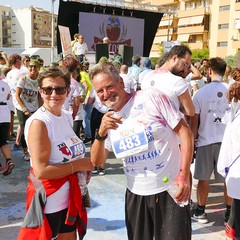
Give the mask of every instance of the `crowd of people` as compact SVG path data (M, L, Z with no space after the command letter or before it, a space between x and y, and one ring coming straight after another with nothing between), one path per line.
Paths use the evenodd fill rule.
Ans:
M231 239L240 239L240 193L237 187L240 179L238 169L240 152L239 143L238 123L240 91L240 69L231 67L222 59L218 57L202 60L196 63L192 62L192 52L187 46L181 45L175 46L159 58L158 64L154 66L150 58L133 55L131 67L122 63L122 58L117 54L112 58L103 57L90 69L85 57L88 50L83 35L75 34L71 44L73 55L64 57L61 61L44 67L41 60L25 57L15 54L8 56L2 52L0 58L1 79L0 84L0 148L6 164L1 163L0 170L4 176L11 174L15 167L8 141L14 139L14 150L23 150L23 160L30 162L29 184L27 189L26 216L20 230L18 239L53 239L76 239L76 231L82 240L87 230L87 214L86 207L90 206L87 186L92 174L105 175L105 165L109 152L113 151L116 157L122 159L127 183L125 199L125 222L129 240L154 240L191 239L192 234L191 223L192 219L203 224L209 222L205 210L209 189L209 181L213 173L216 181L224 184L224 193L226 208L223 222L226 226L226 235ZM197 181L197 203L196 207L191 203L192 185L193 178ZM167 191L174 185L179 186L173 199ZM17 132L12 131L15 113L19 122ZM90 158L85 157L87 143L91 145ZM189 203L183 206L178 203L184 201ZM105 44L110 44L109 39L104 38ZM193 177L190 168L194 164Z

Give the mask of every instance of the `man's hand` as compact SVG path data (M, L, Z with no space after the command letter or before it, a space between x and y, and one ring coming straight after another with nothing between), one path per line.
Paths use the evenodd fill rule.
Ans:
M178 202L187 201L189 200L190 196L190 187L189 178L186 179L184 175L183 175L181 171L180 171L174 182L174 184L178 185L178 190L176 194L176 199Z
M116 116L114 116L114 111L109 111L103 116L100 127L98 131L98 132L100 136L104 136L107 135L109 130L112 129L116 129L118 128L118 124L121 124L122 122L122 117Z

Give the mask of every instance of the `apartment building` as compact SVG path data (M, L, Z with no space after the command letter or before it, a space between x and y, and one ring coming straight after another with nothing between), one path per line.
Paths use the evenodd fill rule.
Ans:
M143 1L139 0L135 0L134 2L144 3L156 5L162 7L166 7L166 11L160 23L151 51L151 56L159 57L159 44L163 44L168 41L178 41L182 43L187 43L191 49L201 49L206 46L210 51L210 57L218 56L223 58L230 55L234 55L240 51L240 0L163 0L147 0Z
M10 47L11 45L11 8L7 6L0 6L0 20L1 24L0 33L0 47Z
M0 47L23 48L23 49L34 48L50 48L52 39L52 13L51 13L40 8L33 7L33 6L22 8L11 9L11 7L4 6L0 6L0 17L2 21L2 31L0 31ZM57 15L55 14L53 15L54 23L54 46L56 46L57 22Z

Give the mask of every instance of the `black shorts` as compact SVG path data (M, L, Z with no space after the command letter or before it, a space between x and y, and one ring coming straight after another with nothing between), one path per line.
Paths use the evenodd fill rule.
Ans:
M236 239L240 239L240 200L238 199L233 199L230 215L228 223L229 226L235 230L235 235Z
M182 207L176 204L170 195L165 191L161 193L153 195L147 196L142 196L134 194L127 189L125 196L125 219L127 230L128 240L182 240L190 240L192 232L191 227L191 220L190 209L189 205Z
M76 223L73 225L66 225L65 222L66 217L68 209L63 209L65 210L61 210L61 211L49 214L46 214L46 216L48 220L48 222L52 231L52 238L53 238L57 237L58 233L65 233L72 232L76 230Z
M1 147L7 144L7 139L9 131L10 123L8 122L3 122L5 123L0 123L0 147Z

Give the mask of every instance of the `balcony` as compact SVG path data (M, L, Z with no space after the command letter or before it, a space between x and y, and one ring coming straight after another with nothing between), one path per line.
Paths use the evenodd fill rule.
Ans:
M192 26L188 27L189 26L178 28L178 34L203 34L204 30L204 26L203 25L201 26L196 26L190 27Z
M235 11L240 11L240 2L236 2L235 5Z
M169 5L178 4L179 2L179 0L160 0L162 1L156 0L152 0L152 4L155 5L163 6L164 5Z
M7 15L2 15L2 19L6 21L7 20L11 20L11 17Z
M160 36L164 35L167 35L168 33L168 29L166 28L164 29L158 29L157 34L156 32L156 36L162 35ZM169 32L170 35L173 34L173 28L171 28L170 27Z
M240 40L234 40L232 43L232 48L236 49L240 49Z
M202 7L200 8L187 10L181 11L178 12L178 18L190 17L194 16L205 15L207 13L204 7Z

